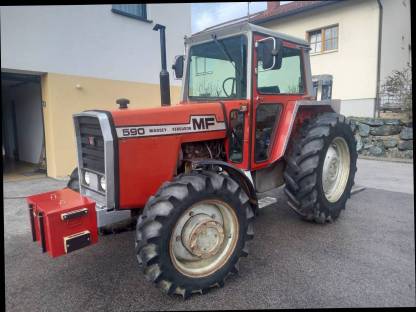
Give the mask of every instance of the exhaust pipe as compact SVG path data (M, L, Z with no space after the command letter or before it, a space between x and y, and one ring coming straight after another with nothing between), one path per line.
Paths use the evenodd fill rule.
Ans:
M164 106L170 106L171 102L170 97L170 90L169 73L166 68L166 53L165 30L165 26L158 24L156 24L153 28L153 30L158 31L160 30L160 36L161 56L161 60L162 68L160 74L160 85L161 101L161 105Z

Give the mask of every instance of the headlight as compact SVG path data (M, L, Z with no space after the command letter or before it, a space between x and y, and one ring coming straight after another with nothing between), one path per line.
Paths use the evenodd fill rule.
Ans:
M91 181L90 178L91 180L91 175L90 173L86 171L84 174L84 180L87 185L89 185Z
M103 175L100 179L100 185L103 190L106 191L106 181L104 176Z

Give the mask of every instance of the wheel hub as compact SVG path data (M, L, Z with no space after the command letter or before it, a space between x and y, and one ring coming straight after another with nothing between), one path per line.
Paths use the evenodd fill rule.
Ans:
M194 277L200 277L208 275L222 267L227 260L231 255L236 245L238 237L238 222L236 214L230 206L223 201L212 199L208 199L196 203L183 213L176 223L171 236L170 245L170 253L173 264L179 271L186 275Z
M333 141L327 150L323 166L322 180L323 184L323 188L326 198L331 202L336 202L341 196L346 186L349 174L349 167L350 159L348 146L345 140L340 137L336 137Z
M325 160L324 167L324 174L325 180L328 185L331 185L336 181L339 168L339 158L336 151L336 147L332 146L330 146L327 153Z
M202 258L208 258L216 254L219 250L224 240L224 230L222 224L214 220L211 216L204 214L198 214L191 217L185 225L181 234L182 241L187 250L193 255Z

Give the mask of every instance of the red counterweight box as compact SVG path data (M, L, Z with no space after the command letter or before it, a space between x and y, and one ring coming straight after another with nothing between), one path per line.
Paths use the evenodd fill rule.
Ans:
M43 252L48 252L50 256L57 257L98 242L98 233L95 206L95 202L84 196L70 189L66 188L61 190L38 194L27 197L27 202L29 206L29 211L33 241L37 241L42 248Z

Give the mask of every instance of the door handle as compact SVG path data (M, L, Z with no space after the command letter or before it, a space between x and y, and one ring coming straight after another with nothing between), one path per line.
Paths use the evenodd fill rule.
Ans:
M242 112L247 112L248 110L248 106L246 105L240 105L240 107L239 111Z

